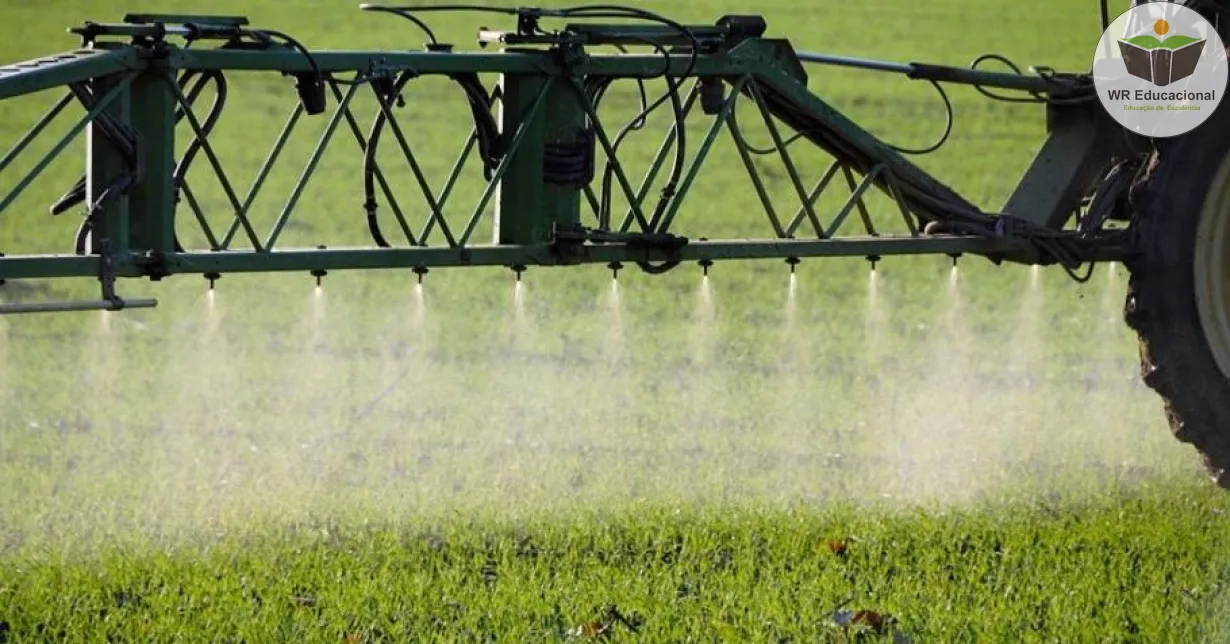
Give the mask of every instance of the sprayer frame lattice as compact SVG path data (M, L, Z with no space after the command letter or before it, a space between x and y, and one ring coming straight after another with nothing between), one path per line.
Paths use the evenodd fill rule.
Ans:
M75 102L85 114L0 200L0 216L83 131L90 139L85 176L55 209L83 205L85 215L74 255L24 255L0 248L0 279L90 276L103 279L107 308L125 305L114 293L115 278L255 272L500 265L511 267L627 262L657 273L685 261L945 253L983 255L1002 262L1079 264L1122 257L1126 236L1106 229L1067 230L1091 206L1084 189L1127 153L1129 137L1099 109L1084 76L1004 73L914 63L903 65L796 52L785 40L764 38L764 20L753 16L725 17L714 26L571 23L548 33L539 22L550 17L589 18L544 10L508 10L518 18L516 32L481 32L479 41L507 48L498 52L457 52L434 41L427 51L310 51L281 32L250 29L243 18L133 15L122 24L87 24L74 30L84 41L79 51L0 68L0 100L65 86L67 92L0 160L0 176L45 128ZM1048 109L1051 134L1001 213L983 212L809 91L803 61L899 73L935 84L956 83L1026 92ZM412 222L379 165L369 165L368 214L374 244L360 248L282 248L278 243L325 151L344 128L364 154L370 143L351 108L360 93L370 93L423 198L426 216ZM287 74L295 80L298 98L248 190L240 195L208 137L214 116L194 103L204 82L224 83L227 71ZM727 131L766 216L764 239L688 240L671 227L722 130ZM475 125L442 185L427 178L393 106L405 84L423 76L447 76L466 90ZM635 186L619 156L618 141L599 116L600 97L615 80L665 79L675 118L645 176ZM246 214L304 115L319 114L329 121L271 229L261 236ZM213 229L194 194L186 171L205 162L225 190L231 221L224 231ZM451 214L458 175L477 158L488 181L462 219ZM814 183L798 172L789 149L796 139L823 148L834 159ZM733 115L738 101L750 101L771 137L773 148L760 151L746 142ZM864 198L872 187L887 195L899 214L896 232L877 230ZM790 181L789 195L771 195L757 167L756 156L775 156ZM712 118L705 136L682 165L679 136L689 118ZM182 248L175 228L194 221L208 247ZM401 236L392 244L373 221L380 198ZM834 213L817 212L817 198L842 186L850 192ZM472 235L485 216L494 217L494 243L475 244ZM188 152L176 158L176 129L188 131ZM793 214L784 218L773 200L793 197ZM496 90L482 86L479 74L500 74ZM617 215L610 206L612 190L629 206ZM604 45L641 53L593 53ZM664 191L650 193L670 165ZM176 36L190 41L191 48L171 43Z

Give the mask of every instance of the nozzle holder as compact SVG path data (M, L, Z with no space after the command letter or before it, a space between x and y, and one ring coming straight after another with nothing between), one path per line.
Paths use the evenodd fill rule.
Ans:
M700 88L699 92L701 105L703 113L707 115L716 115L720 114L726 102L725 87L723 79L715 77L705 77L700 80Z
M315 278L317 287L322 285L322 280L328 273L328 271L324 269L314 269L310 271L310 275ZM324 245L319 245L315 248L318 250L325 250L328 248Z
M321 75L315 72L297 72L293 74L296 80L295 88L304 110L309 115L317 115L323 113L326 108L325 86Z

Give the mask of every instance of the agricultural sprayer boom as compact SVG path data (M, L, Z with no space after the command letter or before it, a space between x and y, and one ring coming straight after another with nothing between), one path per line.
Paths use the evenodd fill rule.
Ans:
M809 257L926 254L976 254L998 263L1058 264L1082 282L1098 261L1123 260L1132 273L1125 318L1141 338L1144 381L1163 396L1175 436L1197 447L1220 484L1230 487L1230 123L1217 80L1197 94L1159 89L1202 65L1207 78L1224 79L1230 11L1224 1L1186 0L1175 3L1143 3L1112 22L1103 2L1103 53L1090 73L1022 72L1001 56L983 55L969 67L887 62L797 51L785 40L766 37L766 22L758 16L726 16L711 25L688 25L636 8L511 9L474 6L362 7L385 19L404 19L428 38L422 50L332 51L314 50L283 32L252 27L239 16L128 15L121 24L87 23L71 30L83 43L76 51L0 68L0 99L6 107L34 93L59 92L60 96L0 160L0 219L20 232L0 237L0 280L81 277L101 280L102 299L85 302L0 302L0 313L153 306L153 300L122 300L115 291L119 279L199 274L212 282L228 272L304 271L318 278L337 269L404 269L420 276L436 266L506 266L520 275L528 267L606 263L616 274L626 264L659 274L688 261L779 258L793 265ZM1048 136L1004 205L987 208L971 202L906 158L938 149L953 128L947 85L971 85L990 99L1035 103L1047 112ZM949 115L944 134L933 146L909 150L883 142L809 90L807 64L903 76L933 86ZM502 14L513 30L479 29L479 50L462 52L438 40L425 17L457 9ZM20 248L49 205L52 217L80 216L70 254L46 254ZM1165 137L1124 121L1106 102L1200 120ZM83 134L86 141L84 173L44 172ZM741 167L747 183L704 188L705 168L721 162ZM1145 83L1157 102L1132 106L1130 91L1101 92L1106 82ZM220 122L243 128L239 150L228 150L212 135ZM659 144L639 154L625 142L644 138L651 122L664 126ZM467 131L459 151L422 146ZM281 131L264 133L251 126L285 114ZM315 137L311 146L293 143L304 128ZM634 101L609 90L617 85L636 91ZM47 180L61 183L48 192L27 189ZM233 104L246 94L253 101L236 114ZM1172 23L1185 34L1166 45ZM1009 72L988 71L982 63L999 63ZM761 144L749 143L749 118ZM289 165L292 178L271 179ZM57 137L51 124L69 120Z
M48 90L64 94L0 161L0 174L12 188L0 198L0 216L33 219L46 213L8 212L40 173L83 133L88 142L83 177L50 207L52 214L82 213L73 255L22 254L18 248L0 248L0 279L87 276L104 279L106 309L123 306L110 285L114 278L245 272L357 269L500 265L519 271L534 265L633 264L656 273L686 261L939 253L984 255L996 260L1077 266L1122 255L1124 235L1101 228L1107 213L1070 225L1126 138L1098 107L1088 75L1047 73L1031 75L919 64L897 64L794 51L787 41L765 37L765 21L757 16L728 16L709 26L685 26L639 10L500 10L516 20L513 31L480 30L480 51L460 52L438 40L422 18L431 8L363 7L413 20L430 39L423 51L315 51L281 32L251 28L243 17L130 15L120 24L87 23L71 30L83 40L80 50L0 68L0 100ZM1052 135L1004 208L985 212L809 92L804 62L890 72L933 83L959 83L1018 91L1048 105ZM281 77L287 121L245 191L208 136L233 97L228 80L245 73ZM763 235L750 239L718 239L699 220L684 230L676 222L718 138L726 132L763 209ZM329 147L363 157L350 211L328 213L367 230L371 244L354 248L323 238L303 248L283 247L282 235L299 211L318 207L301 199ZM423 126L402 113L407 90L430 76L453 80L471 132L460 151L422 150L406 134ZM638 173L620 156L623 140L658 108L670 116L660 149ZM272 168L293 163L302 171L265 228L252 208ZM634 122L613 127L601 115L606 90L619 80L639 85L644 109ZM37 136L72 105L84 113L24 174L8 169ZM312 117L328 122L307 159L283 155L290 133ZM792 158L790 145L800 139L833 157L824 173L806 177ZM221 226L192 191L203 173L213 173L225 196ZM771 149L749 145L735 116L740 103L768 130ZM457 160L444 179L427 177L422 159L447 153ZM787 190L769 190L760 167L765 159L777 161L788 180ZM395 180L376 148L399 151L404 178ZM464 195L453 189L465 172L481 175L481 189ZM892 213L870 213L868 191L886 194ZM846 190L836 209L821 209L821 195ZM356 115L362 98L375 102L370 124ZM644 87L652 80L664 86L660 99L648 103ZM686 136L693 121L704 121L703 137ZM482 223L490 225L490 242L475 243ZM627 24L594 22L617 17ZM200 99L209 87L214 101Z

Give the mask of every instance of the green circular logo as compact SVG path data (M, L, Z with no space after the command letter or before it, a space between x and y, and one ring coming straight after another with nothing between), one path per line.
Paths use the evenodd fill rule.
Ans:
M1197 127L1211 116L1227 90L1227 51L1214 26L1193 10L1169 2L1151 2L1131 9L1114 20L1100 39L1094 60L1093 73L1098 96L1105 109L1124 127L1144 136L1162 138L1183 134Z

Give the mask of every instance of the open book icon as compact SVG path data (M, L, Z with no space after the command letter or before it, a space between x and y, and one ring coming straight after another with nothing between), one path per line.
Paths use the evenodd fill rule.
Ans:
M1191 76L1195 71L1202 54L1205 40L1187 36L1175 35L1162 40L1150 35L1142 35L1127 39L1118 40L1119 46L1129 74L1150 82L1157 86L1162 87Z

